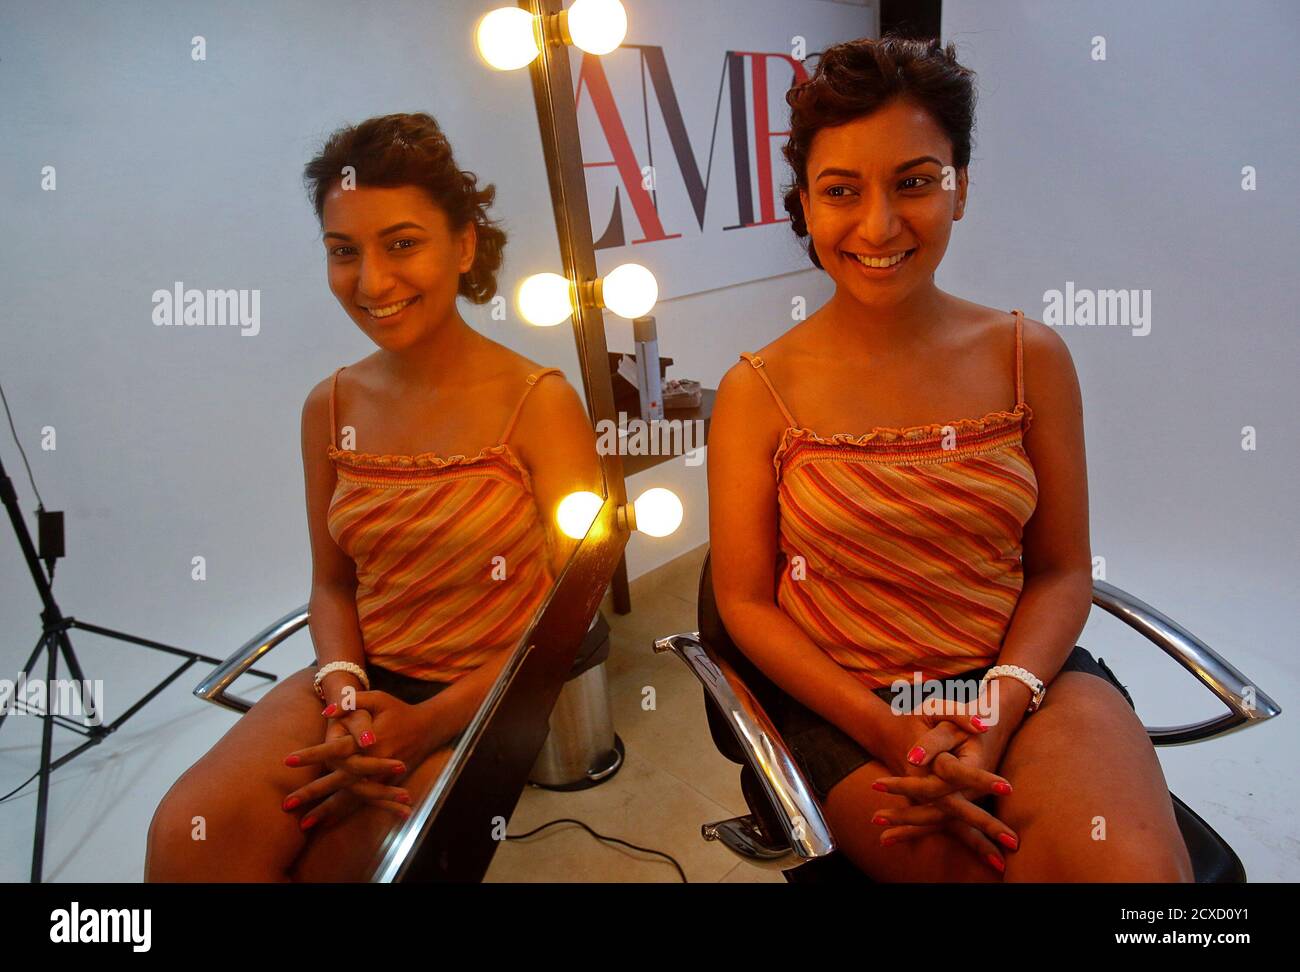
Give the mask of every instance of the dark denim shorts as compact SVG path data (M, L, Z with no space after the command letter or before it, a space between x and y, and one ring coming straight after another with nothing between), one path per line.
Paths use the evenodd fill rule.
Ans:
M818 798L824 800L835 785L875 757L837 727L783 692L779 704L769 716ZM1086 672L1102 678L1116 686L1130 706L1134 705L1132 698L1110 669L1080 646L1075 646L1061 670ZM952 699L956 682L979 678L993 666L984 666L945 679L945 696ZM893 698L894 688L887 686L874 690L876 695L888 704Z

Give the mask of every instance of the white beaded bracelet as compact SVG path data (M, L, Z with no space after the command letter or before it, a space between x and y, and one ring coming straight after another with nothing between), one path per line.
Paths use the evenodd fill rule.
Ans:
M1026 710L1027 715L1035 712L1041 705L1045 694L1046 688L1041 680L1022 667L1010 665L997 665L990 669L981 679L980 687L982 692L985 683L993 678L1004 676L1015 678L1027 686L1033 694L1032 698Z
M335 671L344 671L354 675L359 679L363 686L364 690L369 691L370 687L369 681L364 669L355 663L344 661L333 661L319 668L314 680L314 689L319 698L324 702L325 699L321 683L325 676Z

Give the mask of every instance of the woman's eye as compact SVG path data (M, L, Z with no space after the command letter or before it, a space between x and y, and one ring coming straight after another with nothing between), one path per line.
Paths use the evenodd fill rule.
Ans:
M852 191L850 187L842 185L836 185L828 188L826 194L832 198L843 198Z
M393 247L398 249L397 244L402 243L408 243L412 246L402 247L399 249L408 249L418 244L419 241L409 238L403 238L394 242ZM343 256L342 251L353 249L349 246L340 246L334 248L329 251L331 256Z
M903 180L903 184L904 188L921 188L930 181L925 177L909 177ZM910 182L916 182L920 184L913 186L906 186Z

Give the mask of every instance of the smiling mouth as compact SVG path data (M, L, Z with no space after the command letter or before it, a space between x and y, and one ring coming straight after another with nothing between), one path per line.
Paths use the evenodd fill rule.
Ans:
M912 248L882 257L876 257L844 251L845 255L855 260L865 268L883 270L896 268L908 260L917 248Z
M387 318L396 314L419 299L419 295L402 301L376 307L363 307L372 318L379 319Z

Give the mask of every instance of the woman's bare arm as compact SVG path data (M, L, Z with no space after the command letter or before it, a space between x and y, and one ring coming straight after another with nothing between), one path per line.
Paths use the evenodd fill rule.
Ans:
M1025 391L1035 419L1024 441L1037 478L1039 494L1035 512L1026 525L1023 540L1024 585L998 659L998 664L1020 665L1048 683L1057 675L1076 642L1090 612L1092 583L1087 481L1081 396L1077 376L1067 346L1058 334L1039 322L1024 321ZM999 679L999 718L995 732L1008 738L1020 724L1031 696L1027 687L1012 679Z
M730 636L762 672L788 694L835 725L868 750L876 754L899 747L893 734L899 724L888 706L828 656L782 611L775 601L775 569L777 561L777 481L772 459L784 423L766 388L750 364L741 361L725 375L715 399L708 452L708 476L712 581L719 612Z
M308 527L312 559L312 575L309 605L309 626L319 666L335 661L349 661L365 668L366 662L355 597L357 583L354 562L335 542L327 529L327 513L336 485L336 472L325 450L331 441L329 425L330 380L326 379L312 389L304 404L302 416L302 445ZM344 672L332 672L322 682L327 700L336 702L344 686L360 687L360 681Z
M556 579L581 541L566 537L557 527L555 511L565 496L581 490L603 495L603 475L592 424L575 389L560 375L550 374L540 379L526 401L511 440L530 474L538 508L551 540L551 568Z

